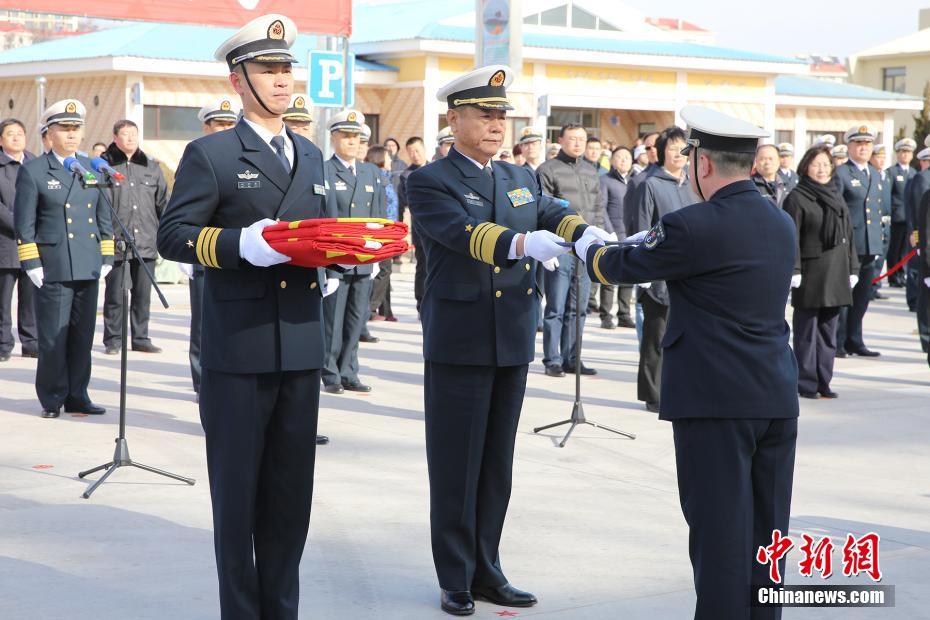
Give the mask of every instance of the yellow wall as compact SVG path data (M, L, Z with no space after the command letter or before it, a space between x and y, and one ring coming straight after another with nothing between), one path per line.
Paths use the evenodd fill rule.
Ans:
M883 89L883 69L893 67L905 67L905 93L913 96L922 97L924 88L930 79L930 49L927 54L889 57L885 58L861 59L857 61L855 70L851 76L850 81L861 85L879 89ZM894 113L895 132L901 127L905 127L905 135L911 137L914 130L913 116L917 115L917 111L900 111Z
M668 71L655 71L632 69L563 65L546 65L547 81L552 92L577 94L592 93L605 94L609 91L626 95L634 94L639 97L660 97L675 98L676 73Z
M401 58L395 59L385 60L384 63L398 68L397 80L400 82L415 81L422 81L425 77L426 59L425 55L420 57Z
M760 76L733 75L702 73L688 73L687 78L689 100L712 100L722 98L738 97L752 100L764 97L765 78Z

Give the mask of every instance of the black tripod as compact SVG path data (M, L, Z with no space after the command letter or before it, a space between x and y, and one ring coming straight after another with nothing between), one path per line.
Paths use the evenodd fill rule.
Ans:
M636 439L634 434L608 427L591 420L585 418L581 393L581 367L582 333L581 322L582 312L586 312L587 300L581 300L581 288L579 270L582 261L576 257L573 265L572 278L572 283L575 293L575 306L576 312L575 321L576 343L575 374L575 397L570 419L534 428L534 433L563 425L570 424L568 431L557 446L564 447L576 426L585 424L633 439Z
M128 446L125 434L126 418L127 361L129 333L128 317L129 307L129 289L131 285L129 252L138 261L146 276L151 282L163 306L168 309L168 303L158 286L153 275L139 253L134 243L133 238L120 220L104 189L100 186L100 194L109 208L114 222L118 225L123 234L127 248L122 265L122 301L121 324L122 333L121 354L120 387L119 428L113 460L78 474L79 479L103 469L107 471L83 493L82 497L86 499L119 467L131 466L194 485L194 480L132 461L129 455ZM113 185L119 186L114 180Z

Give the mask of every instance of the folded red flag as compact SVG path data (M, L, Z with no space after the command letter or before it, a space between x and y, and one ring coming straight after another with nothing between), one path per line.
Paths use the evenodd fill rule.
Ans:
M305 267L324 267L335 264L348 265L361 265L377 263L405 253L410 249L405 240L375 240L340 237L329 237L320 239L307 239L294 238L269 241L269 245L276 251L291 257L290 265ZM381 247L373 248L374 244Z
M408 226L402 222L396 222L391 220L378 218L330 218L326 219L310 219L291 222L281 222L265 228L262 233L264 237L270 244L273 240L290 239L318 239L332 237L366 238L384 240L397 240L406 238L408 231Z

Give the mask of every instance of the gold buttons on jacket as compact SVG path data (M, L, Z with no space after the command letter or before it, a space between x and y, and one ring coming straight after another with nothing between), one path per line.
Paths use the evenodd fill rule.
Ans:
M285 289L287 285L286 281L282 280L280 283L280 287L281 289Z
M524 266L526 271L530 271L531 268L529 264L527 262Z
M92 208L92 204L90 203L88 203L87 206L87 208Z
M528 289L527 290L527 295L532 295L534 291L532 290L534 289L530 288Z
M137 205L133 205L133 210L137 210Z
M93 238L95 238L95 233L90 233L90 237Z
M69 239L73 238L74 237L73 233L69 233L68 235Z
M866 213L870 213L871 211L868 207L866 210Z
M500 298L502 295L502 291L498 290L495 292L495 296L498 298Z
M494 271L495 274L497 274L501 272L501 270L499 266L495 266L493 271Z
M92 223L91 224L93 223L93 219L92 218L88 218L88 223Z
M867 220L867 224L871 224L871 220Z
M73 222L74 221L70 218L67 218L67 222L68 224L72 224Z
M310 283L309 288L312 290L316 289L318 285L316 281Z
M71 208L71 207L70 203L66 203L65 207L67 208Z

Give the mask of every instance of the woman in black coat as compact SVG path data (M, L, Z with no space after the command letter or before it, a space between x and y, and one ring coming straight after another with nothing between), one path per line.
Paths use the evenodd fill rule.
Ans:
M858 278L858 260L852 238L853 232L847 205L835 188L832 179L835 168L829 148L822 146L809 149L801 160L798 170L800 182L785 198L783 208L796 222L798 244L795 273L792 279L793 333L794 349L799 369L798 391L800 396L807 398L837 398L838 394L830 389L836 350L836 326L840 308L852 304L852 288Z

